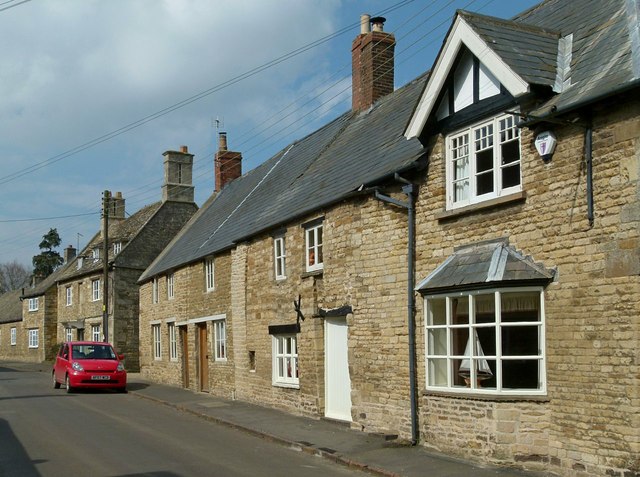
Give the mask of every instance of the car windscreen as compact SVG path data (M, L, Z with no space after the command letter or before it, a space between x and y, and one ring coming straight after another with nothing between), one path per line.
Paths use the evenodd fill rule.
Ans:
M111 359L115 360L116 356L111 346L107 345L74 345L72 348L72 359Z

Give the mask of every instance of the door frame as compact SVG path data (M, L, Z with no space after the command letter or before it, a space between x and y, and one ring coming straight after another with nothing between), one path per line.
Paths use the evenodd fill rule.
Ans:
M208 328L206 320L205 322L196 323L197 360L198 378L198 390L202 392L210 392L209 385L209 351Z
M190 380L189 373L190 375L189 360L189 349L188 332L188 328L185 324L184 326L179 326L179 333L182 350L182 382L184 388L188 389L190 385Z

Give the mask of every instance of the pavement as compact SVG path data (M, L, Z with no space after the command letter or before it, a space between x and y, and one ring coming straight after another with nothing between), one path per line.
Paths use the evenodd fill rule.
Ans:
M241 401L222 398L206 393L200 393L178 387L155 383L145 379L139 373L128 373L128 389L130 395L156 402L219 424L233 428L285 446L295 451L300 451L325 458L345 466L375 475L390 477L488 477L492 476L509 477L539 477L546 474L535 472L526 472L504 467L481 466L475 463L432 452L420 446L411 446L407 442L391 439L387 436L362 432L352 429L346 424L334 421L297 416L273 409ZM51 365L46 363L6 363L2 365L28 371L50 372Z
M198 393L185 389L151 382L134 373L128 373L129 393L138 397L151 400L223 425L240 430L283 445L292 449L323 457L343 465L375 475L390 477L459 477L463 476L482 477L496 476L505 477L530 477L544 475L540 473L518 471L512 468L481 466L470 462L431 452L420 446L411 446L404 441L389 440L387 436L362 432L351 429L348 425L334 421L297 416L273 409L237 400L224 399L207 393Z

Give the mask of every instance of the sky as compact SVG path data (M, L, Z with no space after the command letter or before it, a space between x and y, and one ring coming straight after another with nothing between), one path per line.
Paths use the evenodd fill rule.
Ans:
M103 190L124 194L127 215L161 199L163 152L186 145L194 157L195 200L200 206L214 191L213 161L219 132L226 132L229 149L243 153L243 173L251 170L290 143L309 134L351 108L351 44L358 32L361 13L386 16L385 30L395 34L395 88L400 87L431 68L457 8L508 19L538 3L534 0L141 0L0 0L0 264L16 261L31 269L33 256L40 252L38 245L50 228L56 228L61 238L60 255L68 244L82 249L100 228L100 207Z

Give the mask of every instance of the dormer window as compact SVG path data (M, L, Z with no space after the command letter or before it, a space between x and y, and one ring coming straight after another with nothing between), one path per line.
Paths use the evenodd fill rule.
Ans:
M92 251L92 257L95 261L96 260L100 258L100 249L98 248L94 248Z
M120 242L115 242L113 245L113 251L114 255L116 255L121 252L122 247L122 243Z
M447 185L447 209L454 209L521 191L521 167L519 130L512 115L501 115L448 135L446 139L447 164L446 169Z

